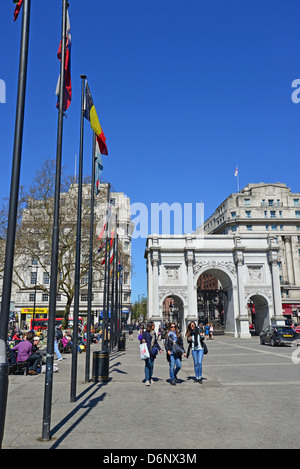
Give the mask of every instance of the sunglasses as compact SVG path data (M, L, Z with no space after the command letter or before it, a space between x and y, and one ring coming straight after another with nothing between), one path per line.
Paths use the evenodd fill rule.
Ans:
M169 327L174 328L176 328L175 324L173 327L172 325Z

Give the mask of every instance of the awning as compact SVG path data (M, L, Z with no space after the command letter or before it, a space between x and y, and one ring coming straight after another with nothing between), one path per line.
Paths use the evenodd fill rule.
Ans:
M283 315L292 315L293 311L292 313L292 308L288 307L283 307L283 311L282 309Z

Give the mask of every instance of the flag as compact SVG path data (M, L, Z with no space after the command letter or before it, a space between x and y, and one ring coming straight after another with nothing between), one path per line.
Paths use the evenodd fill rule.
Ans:
M238 167L236 167L234 175L237 176L238 176Z
M101 173L103 170L103 166L101 153L98 150L98 145L96 145L95 167L95 192L97 196L100 190L100 177Z
M106 242L105 242L98 248L98 252L99 254L104 246L105 246Z
M85 97L84 112L84 117L89 121L92 128L96 135L97 142L99 146L100 153L108 156L108 152L106 144L106 138L101 127L93 101L88 83L86 83Z
M72 94L71 75L71 38L70 25L69 14L67 10L67 22L66 43L65 66L65 78L64 82L63 105L63 111L67 110L71 103ZM61 57L62 47L61 40L57 54L58 59L61 61ZM59 76L56 89L56 95L59 96L60 82L60 74ZM57 102L57 109L59 106L59 99Z
M14 21L16 21L18 17L20 11L23 3L23 0L13 0L16 5L14 13Z
M99 241L102 237L104 232L104 231L106 227L107 222L105 222L105 223L98 238Z

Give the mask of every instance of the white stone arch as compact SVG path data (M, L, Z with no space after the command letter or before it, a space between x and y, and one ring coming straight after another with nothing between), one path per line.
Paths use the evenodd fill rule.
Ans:
M235 312L237 309L238 300L237 295L237 278L234 264L230 262L214 261L205 261L205 263L202 267L194 269L194 287L196 302L197 305L197 284L201 275L206 273L212 275L220 280L223 289L226 295L226 298L224 302L224 312L225 316L224 320L225 324L225 332L230 331L236 333L236 329ZM200 262L195 264L195 268L202 263Z
M162 311L164 301L169 297L177 297L182 302L182 306L180 311L179 312L179 324L181 331L185 331L184 319L188 308L188 297L187 292L180 289L176 290L176 289L171 290L170 288L170 290L166 290L159 292L159 302L160 314L161 318L163 316Z
M247 305L251 299L254 304L256 313L255 316L255 332L257 336L258 334L270 324L271 320L271 312L273 307L272 298L272 293L267 290L263 291L264 290L254 289L250 291L245 291L245 301Z
M207 273L216 276L218 279L217 275L218 271L221 272L221 277L220 280L223 286L222 279L227 278L222 275L223 274L225 274L229 279L231 283L231 287L236 286L236 275L232 270L230 271L226 266L221 264L222 263L217 264L213 264L206 261L207 262L203 265L202 263L202 267L198 269L195 269L201 262L196 263L194 267L194 288L196 288L199 277L204 273Z

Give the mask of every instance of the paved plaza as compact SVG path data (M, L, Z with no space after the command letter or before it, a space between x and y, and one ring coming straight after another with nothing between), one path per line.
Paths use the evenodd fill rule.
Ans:
M184 358L178 384L173 387L168 382L168 366L164 352L156 358L154 369L155 384L148 387L144 384L144 364L139 357L139 344L136 331L132 342L126 338L126 352L114 351L110 358L110 381L106 383L84 382L85 372L85 354L78 355L77 402L70 403L70 387L71 355L65 355L66 359L58 363L59 371L54 374L51 427L52 440L41 442L45 375L31 376L15 375L9 376L9 389L3 449L79 449L83 448L98 449L188 449L287 448L299 448L300 384L300 347L273 347L260 345L258 336L247 339L238 339L225 336L216 336L214 341L207 341L209 352L203 359L203 385L194 382L193 360ZM91 372L93 352L100 349L98 344L91 347Z

